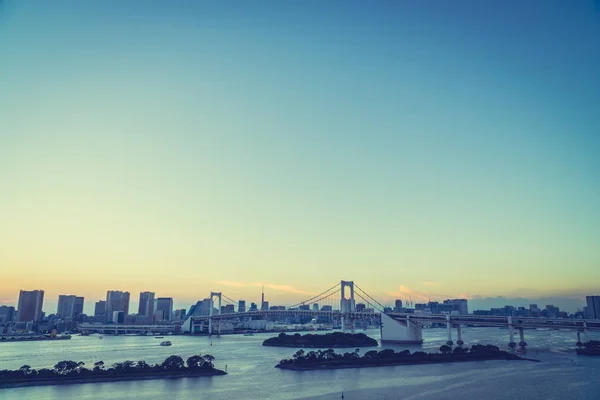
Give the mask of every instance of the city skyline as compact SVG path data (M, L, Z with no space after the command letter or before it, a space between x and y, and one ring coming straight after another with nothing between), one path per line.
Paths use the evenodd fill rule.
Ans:
M461 5L383 2L377 6L349 2L261 2L241 10L221 4L140 5L109 1L98 5L0 3L0 44L2 84L0 92L0 222L0 304L16 305L19 290L44 289L46 302L72 292L84 297L86 312L112 288L132 292L130 310L137 310L137 293L148 291L171 298L183 309L216 289L253 302L264 284L270 304L293 302L323 289L319 283L352 278L380 299L468 298L481 300L558 298L553 304L570 304L600 291L600 113L600 22L593 2L535 4L512 1L511 6L468 1Z

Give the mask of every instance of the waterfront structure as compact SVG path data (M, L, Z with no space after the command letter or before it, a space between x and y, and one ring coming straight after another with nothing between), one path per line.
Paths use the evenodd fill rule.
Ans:
M108 291L107 294L106 306L106 310L105 314L106 322L114 322L115 312L123 312L124 315L128 315L129 311L130 292L114 291Z
M64 319L72 319L83 313L84 298L79 296L71 295L59 295L57 310L56 314L59 318Z
M161 320L167 321L171 321L172 319L173 305L173 298L162 297L157 299L156 304L156 311L161 311L162 313L162 318Z
M585 318L590 319L600 319L600 295L595 295L597 296L586 296L586 313Z
M15 308L14 306L0 306L0 323L5 324L3 323L11 322L15 320L16 313Z
M155 293L151 292L141 292L139 299L138 316L143 318L139 321L144 320L145 323L152 323L153 321L155 310Z
M42 315L42 310L44 294L43 290L26 291L22 290L20 292L17 311L17 322L40 322Z
M241 312L246 312L246 301L244 300L239 300L238 303L238 312L243 313Z

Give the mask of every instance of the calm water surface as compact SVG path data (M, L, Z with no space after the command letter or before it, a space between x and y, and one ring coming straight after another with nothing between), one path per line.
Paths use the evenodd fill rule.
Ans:
M27 363L34 368L50 367L60 360L68 359L83 361L89 366L100 359L107 364L125 360L159 362L174 353L186 358L194 354L211 354L216 357L216 366L229 372L228 376L205 378L123 382L7 389L0 389L0 400L36 399L40 400L173 399L340 399L342 391L346 399L512 399L569 399L600 400L600 358L575 356L574 351L576 337L574 332L526 330L530 357L540 359L542 363L490 361L485 362L297 372L275 369L274 365L282 358L291 357L295 349L265 347L261 345L264 339L273 335L205 337L170 336L172 347L159 347L160 341L152 337L130 336L106 336L100 341L95 334L87 337L75 336L70 341L5 343L0 344L0 369L15 369ZM504 348L509 339L507 330L492 328L465 328L462 337L467 345L477 343L500 345ZM424 330L425 343L421 346L386 345L385 348L434 350L446 341L446 331L442 329ZM379 330L368 330L369 337L379 338ZM590 339L600 339L600 334L591 334Z

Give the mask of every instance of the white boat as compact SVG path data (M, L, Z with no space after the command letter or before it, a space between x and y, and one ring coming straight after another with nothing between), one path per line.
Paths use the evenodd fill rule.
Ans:
M164 341L159 344L162 346L170 346L173 344L169 341Z

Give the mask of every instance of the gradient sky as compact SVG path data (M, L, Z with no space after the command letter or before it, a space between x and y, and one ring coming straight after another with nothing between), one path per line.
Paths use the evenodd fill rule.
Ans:
M595 1L274 1L162 2L152 1L50 2L0 1L0 303L16 304L19 289L46 289L46 311L51 311L60 292L86 296L86 312L110 289L129 290L136 301L139 290L175 297L176 306L184 307L218 289L231 297L257 301L264 283L271 303L290 303L328 288L341 279L353 280L378 299L469 297L557 297L556 303L600 291L600 6Z

